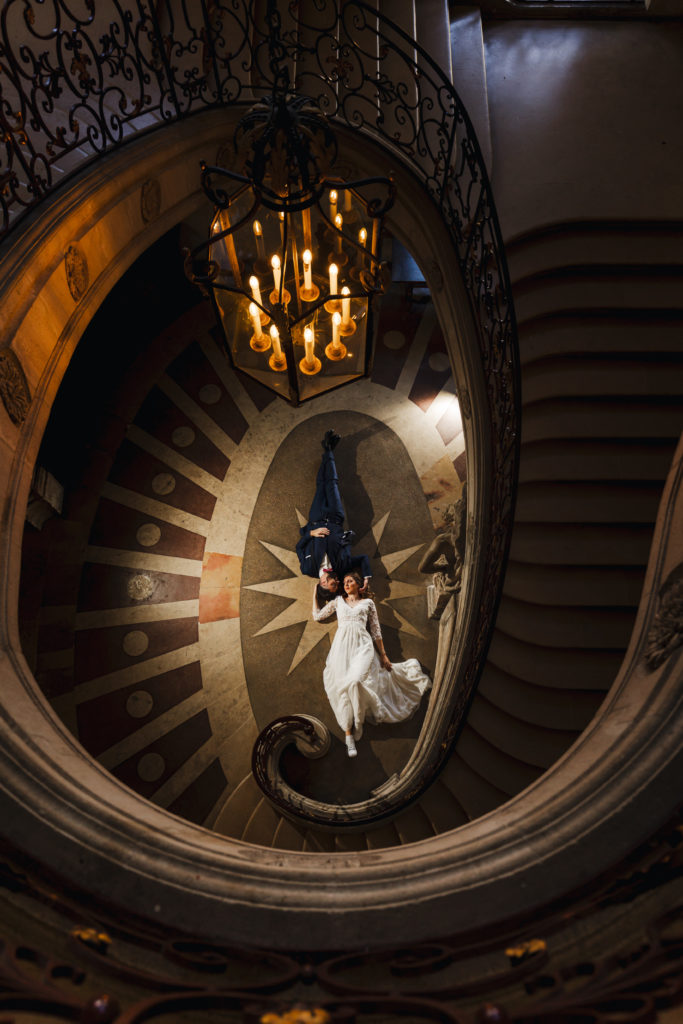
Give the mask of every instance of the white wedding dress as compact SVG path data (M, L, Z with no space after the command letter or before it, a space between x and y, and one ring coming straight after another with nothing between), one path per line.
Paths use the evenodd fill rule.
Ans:
M359 730L365 720L374 723L395 723L410 717L419 703L422 695L432 685L429 677L422 672L419 662L415 659L393 664L390 672L382 668L372 639L382 639L375 603L370 598L363 599L350 606L342 596L338 596L313 614L316 621L327 619L337 612L338 628L331 645L323 675L325 690L341 730Z

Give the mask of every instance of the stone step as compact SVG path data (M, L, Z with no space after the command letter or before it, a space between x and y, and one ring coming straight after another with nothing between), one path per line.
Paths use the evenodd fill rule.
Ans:
M516 600L504 595L501 600L497 620L497 629L522 642L564 648L599 649L626 648L633 626L635 612L634 608L614 608L598 606L546 605L536 602Z
M228 799L216 817L213 830L220 834L235 838L241 838L255 809L263 795L250 772L238 785Z
M564 690L594 691L607 689L612 682L621 664L623 657L623 650L593 650L552 647L541 644L528 644L494 628L487 664L520 680L531 684Z
M439 834L457 827L462 824L466 823L469 819L456 797L444 783L441 779L437 779L419 800L419 807L428 819L434 834Z
M546 357L525 365L524 380L524 406L542 400L579 396L583 398L614 396L642 397L653 400L662 396L680 396L683 392L683 358L673 358L671 353L648 352L635 359L632 353L620 355L614 354L608 359L601 353L587 353L580 355Z
M532 749L522 748L522 744L514 745L515 753L511 754L501 748L499 744L484 738L484 734L495 740L497 722L504 713L475 698L466 724L463 729L457 745L457 752L470 769L493 786L511 796L530 785L538 777L539 767L532 762L539 759ZM516 721L510 720L507 726L516 726ZM540 767L546 767L543 760Z
M616 525L587 523L580 524L540 523L515 523L510 552L510 556L513 561L535 565L556 566L638 566L646 564L652 537L653 524Z
M608 264L613 261L617 251L620 263L637 265L667 263L683 265L683 224L675 221L652 222L648 221L591 221L562 223L540 228L529 234L506 242L506 252L513 289L519 280L540 271L568 265L585 263Z
M671 462L675 446L671 441L653 439L648 442L637 441L632 438L591 440L584 439L542 440L526 443L521 451L519 480L521 484L543 481L581 481L607 483L631 481L662 481Z
M539 316L557 312L586 309L599 306L648 309L681 308L683 292L683 267L660 262L656 265L632 265L628 264L596 265L591 264L569 265L543 270L517 281L513 290L516 314L520 323Z
M624 566L546 566L510 561L506 571L504 594L509 599L549 606L561 605L623 607L633 609L637 607L642 592L643 578L643 569Z
M263 846L271 846L280 822L281 817L263 795L254 808L246 823L241 839L245 842Z
M632 438L641 442L650 438L656 440L676 439L683 423L683 400L679 398L659 397L648 402L639 397L610 395L608 399L602 396L575 398L553 398L525 404L522 431L522 445L550 439L559 440Z
M273 848L283 849L296 851L303 850L306 836L305 829L296 826L284 817L280 817L279 821L273 835L272 844Z
M456 750L444 767L441 778L470 819L475 818L487 813L508 799L508 794L494 786L484 779L460 758Z
M661 494L660 482L633 480L622 483L606 483L591 481L579 481L568 483L553 481L521 484L518 488L515 519L517 523L534 522L582 523L586 521L612 523L654 523Z
M395 818L393 820L393 824L403 845L429 838L434 835L434 829L429 817L418 802L410 806Z
M489 742L511 757L525 764L530 764L540 768L546 768L556 761L575 738L574 730L545 728L539 729L516 716L510 715L481 696L477 700L477 705L472 718L471 727L487 738Z
M675 311L624 309L610 309L605 306L575 311L559 311L518 323L521 365L525 374L527 365L549 357L571 357L591 353L598 357L604 355L631 356L649 352L656 336L656 352L680 354L683 331L683 313Z
M550 685L543 686L527 682L499 669L490 660L485 668L478 689L478 694L483 697L491 704L514 718L543 729L577 732L582 730L594 715L604 697L603 691L561 689Z
M375 828L367 830L365 834L368 849L381 849L401 845L401 841L397 831L392 822L382 824Z

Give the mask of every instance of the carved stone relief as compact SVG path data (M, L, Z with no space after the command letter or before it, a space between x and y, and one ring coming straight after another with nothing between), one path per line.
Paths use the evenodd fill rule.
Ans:
M68 287L74 301L78 302L86 292L89 284L89 274L87 260L77 245L73 244L67 250L65 256L65 269Z
M0 395L8 415L14 424L20 425L24 422L30 405L31 399L26 377L18 357L9 347L0 349Z
M151 178L143 182L141 189L140 205L142 221L146 223L149 223L158 217L161 209L161 186L157 178Z
M649 670L653 671L660 667L683 642L683 562L679 564L669 575L659 592L659 607L648 633L645 659Z
M429 263L427 275L431 291L437 294L443 290L444 282L442 271L438 263L434 260Z
M465 550L467 526L467 485L464 484L460 499L455 504L449 505L442 515L448 527L436 536L425 553L418 567L420 572L426 574L433 573L432 585L428 590L429 618L439 619L451 597L460 591Z
M472 414L471 403L469 393L466 389L458 388L457 394L462 414L466 419L470 419Z

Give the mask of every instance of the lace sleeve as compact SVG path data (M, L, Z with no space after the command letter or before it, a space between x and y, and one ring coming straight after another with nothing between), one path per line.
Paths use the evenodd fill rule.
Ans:
M370 634L373 640L382 640L382 635L377 613L375 603L370 599L368 599L369 604L368 613L368 626Z
M330 601L319 610L313 609L313 617L315 621L321 621L330 618L336 610L337 598L333 599L335 600Z

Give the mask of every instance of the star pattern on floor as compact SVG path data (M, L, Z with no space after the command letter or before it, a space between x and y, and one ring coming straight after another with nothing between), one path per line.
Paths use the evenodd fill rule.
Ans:
M315 622L312 617L312 603L315 580L301 574L296 552L261 540L260 543L293 575L283 580L275 580L245 586L246 589L286 598L292 603L259 630L254 636L261 636L304 621L305 627L287 672L288 676L323 639L331 634L336 627L336 619L329 622ZM386 575L389 593L376 605L381 625L394 627L415 637L423 637L419 629L392 606L391 602L408 597L425 596L425 587L392 578L397 571L424 544L418 544L398 551L388 552L384 550L384 534L390 513L386 512L357 543L353 548L367 553L374 548L375 554L370 556L373 578ZM297 509L299 526L306 522Z

